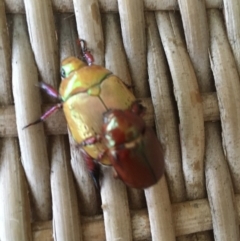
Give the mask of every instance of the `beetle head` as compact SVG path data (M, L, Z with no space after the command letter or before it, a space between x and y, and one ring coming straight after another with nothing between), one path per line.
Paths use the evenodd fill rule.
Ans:
M70 74L75 71L83 67L84 66L86 66L86 63L79 59L75 57L69 57L67 58L62 61L61 68L61 75L62 79L69 77Z

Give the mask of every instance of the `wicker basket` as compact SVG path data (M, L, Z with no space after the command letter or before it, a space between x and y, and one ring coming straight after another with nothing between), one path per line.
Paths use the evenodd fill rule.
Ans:
M115 241L142 240L166 241L175 240L218 240L235 241L239 240L240 192L240 86L239 78L240 68L240 0L144 0L43 0L0 0L0 92L0 133L2 138L0 148L0 241L32 240L36 241L57 240ZM110 168L104 168L100 193L96 190L87 172L78 147L67 133L66 121L61 111L42 124L23 130L23 126L38 118L52 101L35 86L40 79L57 87L60 81L59 70L60 60L68 56L80 56L80 49L76 42L79 37L86 40L95 58L95 63L105 66L127 83L134 86L135 95L142 100L147 109L145 119L148 125L155 126L165 152L165 176L154 186L143 191L127 188L122 182L113 179Z

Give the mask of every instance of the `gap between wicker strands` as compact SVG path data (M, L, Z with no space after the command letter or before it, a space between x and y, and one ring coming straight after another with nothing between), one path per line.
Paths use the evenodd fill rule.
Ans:
M160 10L167 11L171 11L178 10L179 8L177 2L177 0L157 0L159 1L153 0L144 0L144 6L146 10L151 11L156 11ZM74 12L74 8L73 3L72 1L54 0L52 0L53 7L56 12L66 13L73 12ZM8 13L25 13L23 1L21 0L5 0L6 5L6 9ZM117 0L99 0L99 4L101 12L116 12L118 11L118 7ZM222 8L223 4L223 0L206 0L206 7L209 8L215 8L219 9Z

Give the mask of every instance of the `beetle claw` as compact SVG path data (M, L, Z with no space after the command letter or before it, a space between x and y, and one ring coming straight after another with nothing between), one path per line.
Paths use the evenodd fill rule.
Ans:
M33 122L23 127L22 129L24 129L28 127L39 123L42 122L56 111L60 109L61 107L62 109L62 103L59 103L53 106L43 114L40 118Z
M101 171L99 163L95 160L82 148L81 147L80 151L83 158L85 162L89 173L93 180L95 186L99 191L100 189L100 182L99 182L101 175Z
M23 130L31 126L39 123L43 121L40 117L39 119L33 122L28 124L21 129Z
M100 165L96 163L95 168L94 166L94 170L92 170L91 169L90 174L94 182L94 184L96 188L96 189L100 190L100 180L101 174Z

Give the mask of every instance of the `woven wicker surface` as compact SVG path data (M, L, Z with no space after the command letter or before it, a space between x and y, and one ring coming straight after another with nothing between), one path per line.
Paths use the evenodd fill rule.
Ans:
M239 240L240 198L240 59L240 0L234 0L157 0L51 0L0 0L0 106L0 241L32 240L36 241L55 240L117 241L140 240L166 241L171 240L221 240L232 241ZM36 87L36 83L41 80L58 87L60 80L59 70L60 60L68 56L80 56L80 50L76 41L78 37L85 39L95 58L95 63L105 66L127 83L133 85L135 95L142 100L147 109L145 119L148 125L155 126L165 152L165 176L154 186L143 191L128 188L121 182L114 179L110 168L104 168L100 193L96 190L87 172L77 146L67 132L66 122L61 111L51 117L45 122L22 131L22 127L39 117L44 110L49 107L51 100Z

